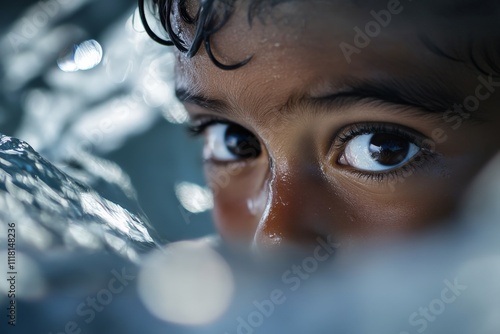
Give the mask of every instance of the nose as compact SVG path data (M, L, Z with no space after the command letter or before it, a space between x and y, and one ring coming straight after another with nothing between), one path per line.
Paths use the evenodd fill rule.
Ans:
M286 249L290 247L296 247L305 248L317 242L318 238L326 238L334 218L328 192L328 187L320 172L312 170L306 170L299 168L288 168L274 171L272 179L269 183L269 194L267 204L256 230L253 243L255 248L265 250Z

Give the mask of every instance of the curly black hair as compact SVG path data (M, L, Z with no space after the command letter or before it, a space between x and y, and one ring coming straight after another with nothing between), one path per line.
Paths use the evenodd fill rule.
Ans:
M199 6L196 13L193 17L188 10L188 0L138 0L140 18L147 33L153 40L163 45L176 47L180 51L190 57L196 56L203 43L208 56L217 67L224 70L232 70L242 67L252 59L252 56L240 62L233 64L225 64L218 60L213 53L211 42L211 37L223 27L234 12L237 0L198 0ZM500 35L500 31L496 23L500 15L500 4L495 0L483 0L475 2L471 8L471 0L449 0L443 2L441 7L436 5L444 17L453 16L460 16L466 13L480 13L481 17L490 15L490 19L485 21L485 27ZM420 34L420 41L433 52L450 60L455 61L472 63L482 74L500 73L500 69L497 60L500 50L496 45L488 45L488 49L493 47L497 53L494 58L489 54L478 56L472 53L477 48L470 40L466 48L470 53L466 55L456 56L446 52L431 41L429 36ZM282 3L295 0L247 0L249 6L248 11L248 21L250 25L254 17L264 12L266 8L273 8ZM194 36L190 42L183 40L179 31L174 30L171 20L174 11L184 23L195 26ZM162 27L168 33L168 39L161 38L150 27L146 18L146 2L151 5L150 10L158 17ZM350 0L359 5L366 2L370 2L374 0ZM487 64L489 68L485 69L477 58L482 58ZM495 25L491 25L491 16Z
M146 19L146 7L145 0L138 0L140 18L148 35L155 41L163 45L174 46L181 52L185 53L189 57L193 57L199 50L203 44L210 59L216 66L224 70L231 70L236 69L248 63L252 57L246 59L235 64L224 64L215 57L212 50L211 41L211 36L221 29L227 22L234 11L237 0L201 0L199 6L197 13L192 17L187 10L187 0L149 0L153 13L158 13L160 23L169 36L169 40L159 37L151 28ZM189 44L184 40L174 31L171 20L171 16L174 10L174 2L176 2L177 10L181 19L187 24L195 26L195 32L193 40ZM272 8L279 4L294 0L253 0L249 1L248 22L251 24L254 17L265 10L265 5Z
M212 35L221 29L234 11L235 0L204 0L200 1L199 9L194 17L189 14L187 8L186 0L177 0L177 10L182 20L186 23L191 25L195 25L195 34L193 39L190 44L183 40L174 30L172 26L171 17L174 0L151 0L154 7L154 12L159 12L159 19L162 25L166 30L169 36L169 40L164 39L155 34L146 21L145 8L144 0L138 0L140 17L147 33L153 40L163 45L174 46L181 52L185 53L189 57L193 57L199 50L203 42L207 53L213 63L218 67L224 70L232 70L241 67L250 61L251 57L235 64L222 64L214 55L212 49L210 40Z

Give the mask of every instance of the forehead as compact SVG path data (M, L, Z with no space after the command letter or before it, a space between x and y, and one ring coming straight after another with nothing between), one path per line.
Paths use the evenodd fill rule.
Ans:
M434 44L446 49L450 41L455 41L464 29L463 20L477 20L476 15L451 19L444 23L436 13L435 8L409 7L412 3L395 1L375 1L369 6L352 1L288 1L258 15L249 25L247 6L240 6L224 27L211 38L215 56L223 63L236 63L251 56L251 62L235 71L224 71L214 65L202 48L192 59L178 52L177 72L177 87L228 100L256 92L261 100L278 100L280 96L287 97L294 93L321 93L321 89L341 88L345 82L370 78L385 78L402 77L408 80L427 80L431 82L447 82L450 87L474 80L475 74L460 63L450 61L422 42L421 36L432 36ZM427 12L426 20L422 21L422 12Z

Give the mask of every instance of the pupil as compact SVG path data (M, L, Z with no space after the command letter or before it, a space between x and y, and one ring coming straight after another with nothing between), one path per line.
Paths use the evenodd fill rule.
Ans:
M225 135L225 143L229 152L243 159L254 158L258 157L261 153L260 143L256 137L252 133L240 126L234 124L230 124L227 129Z
M388 134L376 134L372 136L370 143L369 151L373 159L379 163L385 166L394 166L402 163L409 153L410 145L409 141L396 135Z

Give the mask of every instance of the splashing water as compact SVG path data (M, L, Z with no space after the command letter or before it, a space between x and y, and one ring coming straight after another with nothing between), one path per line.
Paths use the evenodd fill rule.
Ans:
M122 255L135 262L139 253L152 248L156 243L151 234L148 222L129 212L120 206L105 199L87 186L65 174L43 158L26 143L17 139L1 135L0 140L0 207L4 208L0 214L0 228L5 229L8 223L14 222L16 226L16 236L19 246L42 251L55 248L96 250L107 249ZM0 231L0 241L6 241L7 231Z

